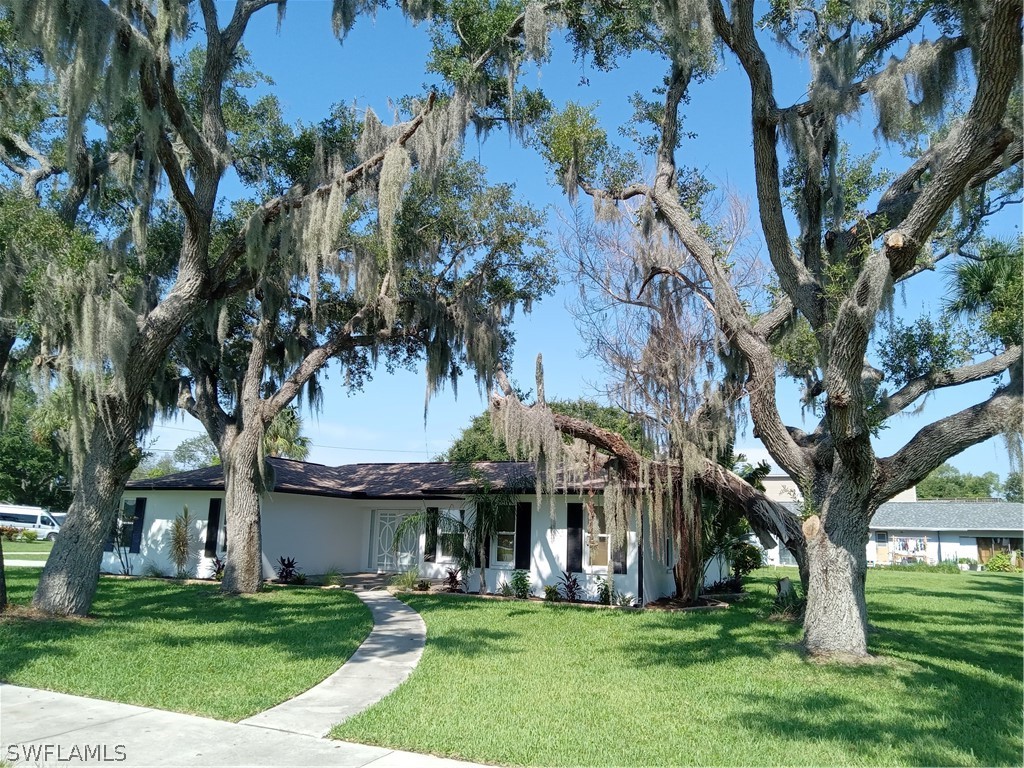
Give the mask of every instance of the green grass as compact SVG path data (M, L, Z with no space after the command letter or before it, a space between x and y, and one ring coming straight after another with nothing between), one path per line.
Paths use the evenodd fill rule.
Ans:
M773 575L762 571L752 589L754 596L723 611L681 613L609 611L436 595L402 595L402 599L421 613L428 627L428 643L420 664L408 682L376 706L331 731L334 737L486 762L526 765L850 765L1021 765L1022 583L1020 576L982 573L937 574L871 571L868 576L872 652L885 658L879 663L856 666L807 662L798 651L799 625L765 620Z
M39 541L30 543L20 541L12 542L4 541L2 543L3 553L5 560L23 560L46 561L52 549L53 542Z
M273 588L252 596L222 597L216 585L186 585L167 581L102 578L90 618L38 620L17 609L12 616L0 618L0 679L16 684L237 721L277 704L313 686L338 669L364 639L372 627L371 613L353 594L340 590ZM39 576L37 571L10 568L7 572L8 595L13 603L28 603Z

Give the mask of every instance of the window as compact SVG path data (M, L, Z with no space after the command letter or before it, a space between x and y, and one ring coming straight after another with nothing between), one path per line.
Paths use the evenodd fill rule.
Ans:
M444 561L454 561L463 555L464 545L464 537L459 520L463 513L457 510L439 510L440 518L437 537L438 549L438 559ZM460 517L455 517L457 512Z
M592 568L606 569L609 564L609 541L605 511L603 506L595 505L593 525L588 524L586 539L587 543L587 564Z
M888 537L887 532L882 531L878 531L875 535L877 544L886 545L888 544Z
M494 565L510 565L514 563L515 557L515 541L516 511L514 506L508 506L500 508L496 525L496 530L493 560Z
M124 502L119 518L116 523L115 534L115 542L118 547L130 548L132 543L132 536L135 522L136 512L136 501L133 500Z

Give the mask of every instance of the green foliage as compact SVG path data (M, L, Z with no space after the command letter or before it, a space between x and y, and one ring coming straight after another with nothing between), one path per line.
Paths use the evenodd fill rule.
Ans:
M16 379L15 389L6 418L0 421L0 500L10 503L62 510L68 507L71 499L68 460L60 448L60 434L49 431L38 431L34 428L40 409L25 375Z
M981 244L979 259L962 260L948 271L949 290L952 295L946 306L948 311L962 316L975 317L986 336L1005 347L1021 343L1024 336L1024 277L1022 244L1024 240L1019 239L1015 242L988 239Z
M9 542L15 542L20 536L22 529L12 526L0 526L0 537Z
M513 571L511 579L509 583L513 592L514 596L520 599L526 599L531 596L532 588L528 571L518 569Z
M549 400L548 405L553 412L585 420L597 426L618 433L643 455L651 455L650 441L645 437L641 422L619 408L602 405L592 400L581 398L574 400ZM485 413L473 418L469 427L465 428L445 452L435 458L439 461L466 462L479 461L509 461L511 457L503 441L498 440L493 433L490 415Z
M732 569L735 576L741 579L765 565L764 552L760 546L744 542L732 548L731 554Z
M187 504L181 513L172 522L168 546L170 558L175 567L177 578L186 578L191 575L192 565L196 555L195 548L195 535L193 529L195 519L191 516Z
M302 435L302 421L295 407L289 407L281 410L268 427L264 437L265 451L266 455L290 458L301 461L308 457L311 439Z
M984 565L986 570L996 572L1021 572L1024 561L1022 558L1022 553L1018 551L1014 553L1002 552L998 552L992 555Z
M917 485L917 495L919 499L968 499L993 497L1000 489L999 476L993 472L987 472L980 476L969 473L962 473L954 466L944 462Z
M404 591L410 591L414 589L419 579L418 570L414 568L393 575L390 584Z
M558 585L544 585L544 600L547 602L560 602L562 598Z
M339 569L335 568L330 568L322 575L322 583L326 586L332 586L343 587L345 584L344 579Z
M183 441L175 448L172 454L172 459L175 465L184 470L193 470L220 464L220 458L216 447L206 433Z
M636 158L610 144L606 133L597 120L594 106L585 106L569 101L561 112L554 112L537 130L537 144L541 154L554 171L556 180L564 187L571 200L575 199L579 182L599 185L613 192L619 191L639 176L640 166Z
M878 345L878 351L886 381L898 387L920 377L957 367L970 359L971 337L965 330L955 325L950 318L944 317L936 320L924 315L911 325L907 325L900 318L894 318L887 324L884 335Z
M500 587L500 595L504 597L514 597L515 593L513 588L511 584L507 581L502 581Z
M1020 471L1009 472L1002 487L1004 496L1006 501L1019 503L1024 502L1024 490L1022 490L1022 480Z
M27 530L22 530L20 538L23 541L27 543L31 543L36 542L39 536L38 532L34 530Z
M929 572L957 574L961 573L958 563L951 561L945 561L933 564L925 562L915 562L878 566L878 568L890 571Z
M610 578L598 577L597 584L597 603L604 605L611 605L616 594Z

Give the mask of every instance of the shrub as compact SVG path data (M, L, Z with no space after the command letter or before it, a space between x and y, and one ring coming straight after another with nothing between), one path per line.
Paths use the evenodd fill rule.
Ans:
M803 617L806 606L806 599L798 585L794 585L788 577L776 581L776 588L777 592L769 615L770 619L785 620L797 620Z
M224 571L227 563L218 557L213 559L211 563L211 578L219 581L223 579Z
M5 541L13 542L17 539L21 532L21 529L11 526L0 526L0 535Z
M301 585L307 583L307 577L305 573L298 572L292 577L291 582L292 584Z
M985 564L985 570L999 572L1017 572L1021 571L1020 561L1021 559L1021 553L1017 552L1012 555L1006 552L999 552L992 555Z
M506 597L514 597L514 591L511 585L508 581L503 581L500 586L499 592L501 596Z
M344 580L340 573L339 569L335 568L329 568L323 575L323 584L326 586L333 586L344 587Z
M978 560L972 558L962 557L957 560L958 564L966 565L971 566L978 566Z
M556 585L544 585L544 600L550 602L559 602L561 599L561 595L559 589Z
M559 587L566 601L571 603L578 602L581 595L581 589L578 581L575 575L571 574L564 570L559 581Z
M281 556L278 560L279 565L277 572L279 581L285 583L289 583L293 581L297 575L299 571L295 558Z
M719 580L704 588L704 592L710 594L731 594L744 591L742 577L732 576Z
M21 534L21 540L28 543L33 543L37 541L39 535L37 531L31 530L23 530Z
M191 572L191 564L194 558L193 535L192 529L194 521L186 504L181 514L176 517L172 523L169 544L169 552L170 558L175 567L177 578L187 578Z
M424 579L420 579L416 584L414 588L417 591L424 592L428 592L431 587L431 581Z
M764 552L759 546L744 542L735 546L732 551L732 568L735 579L741 580L751 572L764 566Z
M457 593L462 592L466 584L465 580L461 577L461 569L457 567L446 569L445 590L450 593Z
M949 573L960 573L960 569L957 563L950 561L946 561L936 564L931 564L924 562L917 562L885 566L881 566L884 570L907 571L919 571Z
M606 605L611 605L615 596L615 591L611 584L611 580L602 577L598 577L597 584L597 599L599 604Z
M520 599L526 599L530 596L532 589L528 572L524 570L515 570L512 574L510 585L514 596Z
M403 572L399 573L392 577L391 581L391 585L396 587L404 591L409 591L413 590L418 580L418 573L416 569L410 569Z

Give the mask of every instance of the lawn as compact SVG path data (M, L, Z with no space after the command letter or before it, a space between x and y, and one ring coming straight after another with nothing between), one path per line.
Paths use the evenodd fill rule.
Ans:
M38 620L18 615L0 618L0 680L16 684L237 721L277 704L313 686L338 669L368 634L373 624L369 610L349 591L308 588L273 588L253 596L222 597L216 585L188 585L170 581L102 577L90 618ZM13 603L28 603L39 576L38 570L7 569L8 594Z
M3 541L2 546L5 560L28 560L45 562L47 559L53 546L53 542L42 541L32 542L14 541L16 542Z
M806 662L796 646L801 630L796 624L765 620L772 575L763 572L752 586L753 597L724 611L679 613L611 611L437 595L403 597L425 618L429 638L421 663L408 682L376 706L331 731L334 737L493 763L561 765L1020 765L1022 748L1022 579L1015 574L943 574L871 571L867 578L872 652L885 658L879 663L855 666Z

